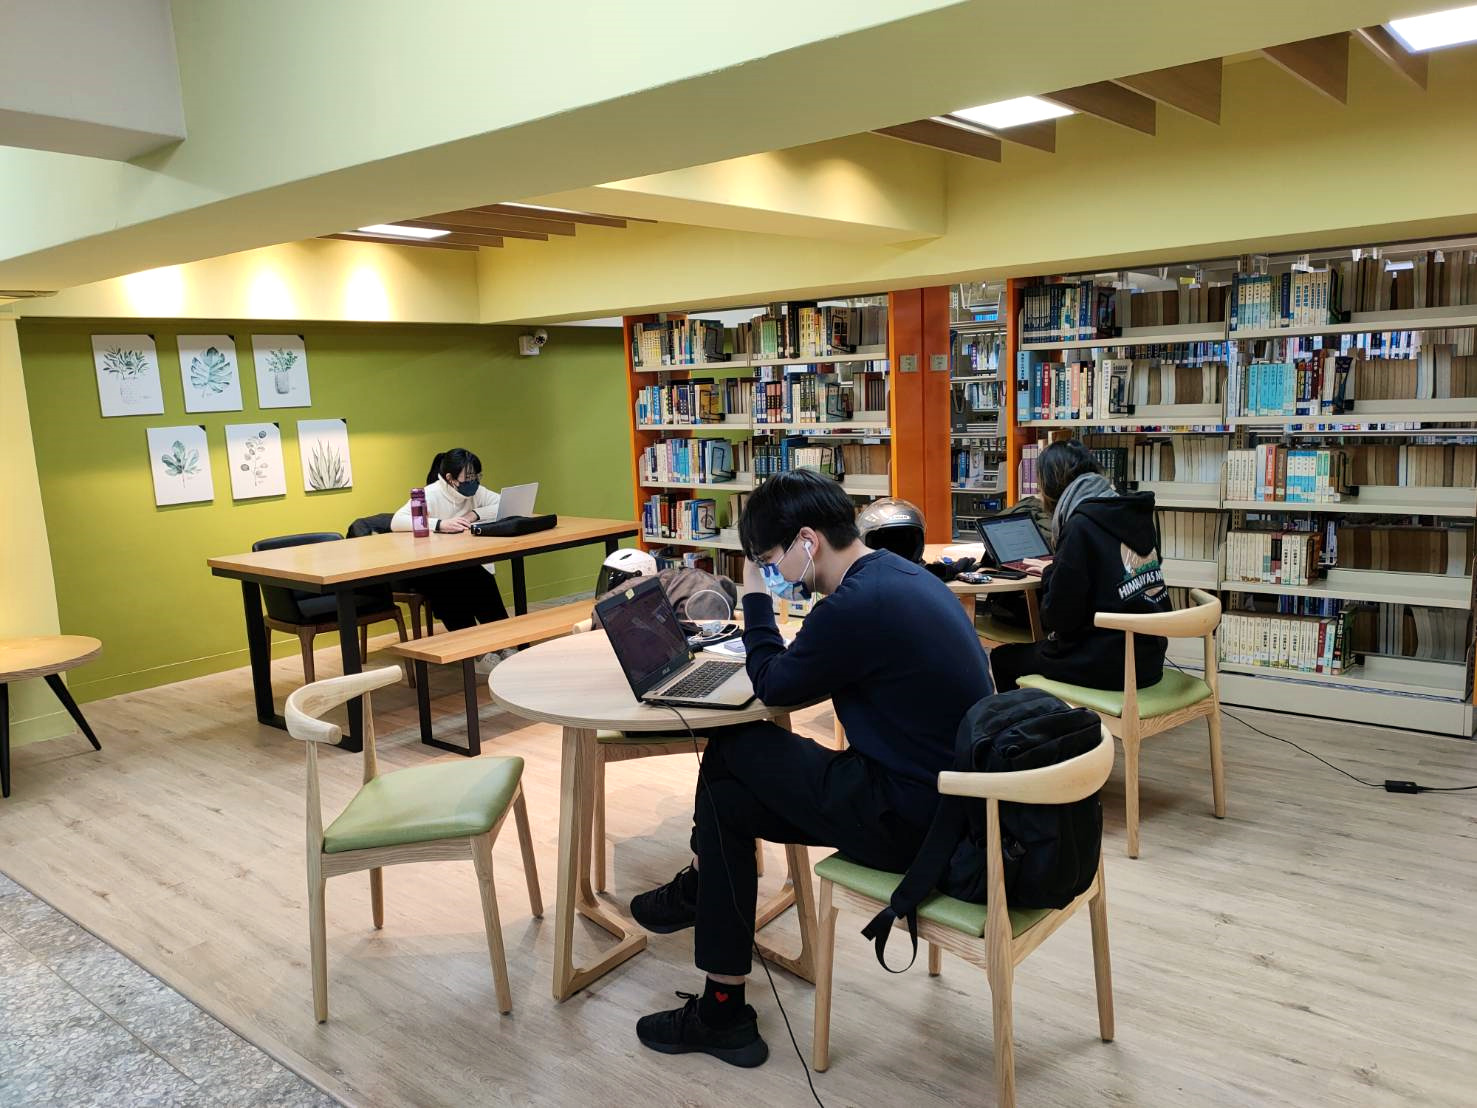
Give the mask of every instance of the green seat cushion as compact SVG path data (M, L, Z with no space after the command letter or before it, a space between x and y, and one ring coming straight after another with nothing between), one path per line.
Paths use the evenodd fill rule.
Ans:
M833 854L814 866L817 876L874 900L884 907L903 878L901 874L863 867L839 854ZM973 936L983 936L988 912L988 905L976 904L935 893L921 903L917 912L921 918ZM1050 909L1011 909L1009 913L1013 936L1019 936L1050 914Z
M389 773L368 782L324 832L324 852L333 853L486 834L505 812L518 786L525 763L521 757L498 757L432 764Z
M996 642L1003 643L1022 644L1034 641L1030 629L1010 624L987 615L980 615L976 621L976 630L982 636Z
M633 744L692 743L692 738L688 733L644 732L625 733L620 731L598 730L596 736L597 742L604 744Z
M1138 710L1140 719L1164 715L1190 706L1210 697L1210 688L1203 680L1173 669L1166 669L1160 682L1151 687L1138 690ZM1030 675L1019 678L1018 685L1048 692L1069 703L1121 718L1123 710L1123 692L1089 688L1051 680L1039 675Z

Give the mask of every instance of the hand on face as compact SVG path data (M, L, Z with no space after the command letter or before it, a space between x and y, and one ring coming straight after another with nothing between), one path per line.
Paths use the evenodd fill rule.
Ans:
M762 571L757 563L751 559L745 557L744 562L742 586L744 594L763 594L767 591Z

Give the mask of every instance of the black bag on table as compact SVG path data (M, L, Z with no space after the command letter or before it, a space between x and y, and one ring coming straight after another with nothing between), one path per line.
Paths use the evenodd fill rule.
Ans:
M1000 830L1005 889L1010 906L1017 908L1063 908L1089 887L1097 871L1101 844L1102 810L1099 794L1063 805L1000 804ZM1037 689L1020 689L983 698L967 712L957 732L954 770L970 772L1009 772L1053 765L1089 752L1101 742L1099 716L1086 708L1071 708L1056 697ZM861 932L874 941L878 962L891 972L904 972L887 966L884 957L885 944L898 918L907 919L915 959L917 951L917 907L935 891L978 904L987 900L986 846L987 800L943 794L922 846L885 908Z

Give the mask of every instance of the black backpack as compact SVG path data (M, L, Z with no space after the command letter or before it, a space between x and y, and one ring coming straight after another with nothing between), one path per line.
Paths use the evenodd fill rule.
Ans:
M999 804L1004 884L1010 905L1016 908L1063 908L1090 886L1099 865L1103 808L1098 794L1064 805ZM957 732L954 770L980 772L1007 772L1049 766L1089 752L1101 742L1099 716L1084 708L1071 708L1052 695L1036 689L1022 689L983 698L967 712ZM885 908L862 931L874 941L878 961L891 972L884 959L885 945L896 919L906 918L916 959L918 905L935 891L977 904L986 902L986 800L979 798L943 795L922 846Z

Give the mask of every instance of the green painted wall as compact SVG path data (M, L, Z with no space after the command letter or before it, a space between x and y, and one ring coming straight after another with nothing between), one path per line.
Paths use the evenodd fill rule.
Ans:
M559 327L537 359L516 355L517 328L178 320L23 320L20 343L62 631L95 635L105 643L101 660L75 672L70 685L79 700L95 699L242 665L247 663L239 585L209 574L206 557L244 551L259 537L313 530L343 531L355 517L399 508L438 450L464 444L481 455L488 485L541 481L538 508L563 514L630 518L632 499L622 348L617 330ZM92 333L152 333L156 338L165 402L164 415L101 418L90 343ZM162 508L155 507L144 428L200 422L208 429L215 502ZM185 414L176 340L178 334L233 333L244 371L242 412ZM225 455L224 425L265 420L281 423L288 492L282 497L233 503ZM314 406L303 409L258 410L248 337L253 331L305 335ZM296 420L333 417L348 419L354 488L308 495L302 491ZM593 587L603 547L533 557L527 562L530 598L556 596ZM277 636L277 655L296 653L296 640ZM511 607L509 574L498 573Z

